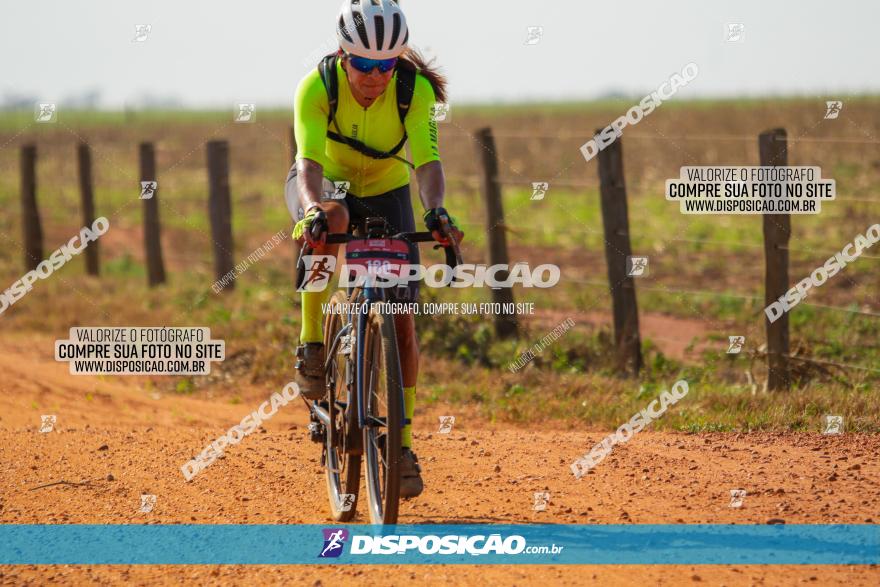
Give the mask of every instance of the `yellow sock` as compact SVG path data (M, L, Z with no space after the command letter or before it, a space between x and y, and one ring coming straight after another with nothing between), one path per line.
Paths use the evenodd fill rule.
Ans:
M326 303L332 292L331 288L327 287L324 291L302 292L301 305L302 320L300 342L303 343L318 343L323 342L322 323L323 319L322 304Z
M405 419L410 422L404 426L402 433L402 447L407 448L412 448L412 421L414 414L416 387L412 386L413 387L404 387L404 411Z

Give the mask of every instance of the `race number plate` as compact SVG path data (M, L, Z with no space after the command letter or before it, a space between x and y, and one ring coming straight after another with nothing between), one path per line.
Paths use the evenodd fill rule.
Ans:
M345 256L347 264L365 267L368 275L399 275L401 267L410 264L410 252L408 242L401 239L368 239L354 240L347 243Z

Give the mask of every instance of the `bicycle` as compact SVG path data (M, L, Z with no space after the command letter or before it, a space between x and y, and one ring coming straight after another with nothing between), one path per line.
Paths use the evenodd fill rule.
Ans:
M396 524L399 506L401 439L404 424L402 376L393 316L385 305L376 305L388 301L387 288L376 287L368 282L333 293L324 320L324 371L327 393L323 400L308 401L311 422L309 428L311 440L322 444L322 456L332 517L335 521L348 522L355 516L360 489L361 460L364 459L365 483L371 524ZM384 218L367 218L362 236L340 233L326 234L326 244L346 244L346 261L372 269L392 270L410 262L410 244L435 241L430 231L391 234ZM450 245L445 246L446 264L453 268L462 262L460 252L449 228L448 218L442 217L440 230L450 239ZM305 275L304 257L314 250L304 244L297 265L297 289L301 288Z

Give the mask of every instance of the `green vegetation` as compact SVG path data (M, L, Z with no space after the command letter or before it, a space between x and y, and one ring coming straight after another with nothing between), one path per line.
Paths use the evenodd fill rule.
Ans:
M777 429L818 431L824 413L843 414L849 430L879 431L880 321L863 311L878 312L877 258L862 257L814 292L790 314L795 389L785 394L767 394L749 381L763 381L763 240L760 216L684 216L662 196L664 182L684 164L757 164L757 132L784 125L792 139L790 163L817 166L837 181L838 201L824 203L821 216L793 216L790 279L800 279L879 219L872 212L880 180L876 151L859 142L824 142L839 137L855 141L880 136L879 97L847 98L839 125L821 121L822 102L808 98L667 102L624 140L632 252L650 257L649 274L636 283L641 316L665 316L673 330L698 323L692 344L684 353L670 351L664 332L641 336L646 367L638 379L618 378L611 344L610 305L595 163L585 164L577 150L582 141L552 137L555 130L569 134L595 128L632 105L624 100L576 104L457 107L441 144L450 181L447 206L464 225L466 262L485 263L486 225L469 131L490 124L496 133L504 186L505 221L511 262L558 263L563 273L558 288L515 290L516 302L535 302L536 316L523 318L519 340L497 340L488 316L420 316L418 327L423 356L420 394L426 403L460 404L494 420L522 422L555 420L572 426L617 427L682 376L691 383L691 393L652 427L695 431ZM76 257L0 316L0 333L38 332L54 339L74 325L210 325L213 337L227 340L227 361L214 367L221 376L147 382L168 393L192 394L209 387L227 401L238 402L237 382L288 382L299 328L299 299L292 288L293 246L282 242L219 295L210 290L214 280L206 206L205 141L223 137L230 141L236 263L291 223L282 199L282 184L289 165L288 110L259 111L257 125L233 124L229 112L60 113L56 125L35 125L31 113L0 113L0 205L8 212L0 217L0 290L21 277L18 145L35 141L39 150L38 187L47 255L82 226L74 150L81 139L92 145L98 213L110 217L111 229L101 240L101 279L86 278L83 259ZM148 290L143 259L137 149L142 140L156 143L167 286ZM569 316L578 324L513 374L508 365ZM422 289L424 302L487 302L489 289ZM747 347L740 355L727 355L727 335L746 335ZM544 200L531 201L531 181L551 182ZM696 141L696 137L751 135L749 141ZM440 263L441 254L423 246L423 263ZM654 134L665 140L645 140L637 136Z

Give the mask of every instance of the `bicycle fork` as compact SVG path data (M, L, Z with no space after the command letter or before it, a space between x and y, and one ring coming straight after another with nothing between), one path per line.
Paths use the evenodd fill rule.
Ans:
M358 423L360 429L383 424L390 426L391 422L368 422L366 414L367 390L365 378L365 346L366 336L369 320L369 311L360 311L357 316L356 358L357 386L356 393L358 400ZM371 290L367 288L364 303L369 309L375 300L371 295ZM403 385L398 386L400 406L404 405ZM397 424L401 429L405 426L405 417ZM397 381L402 381L402 373L395 373ZM378 344L382 344L381 337Z

